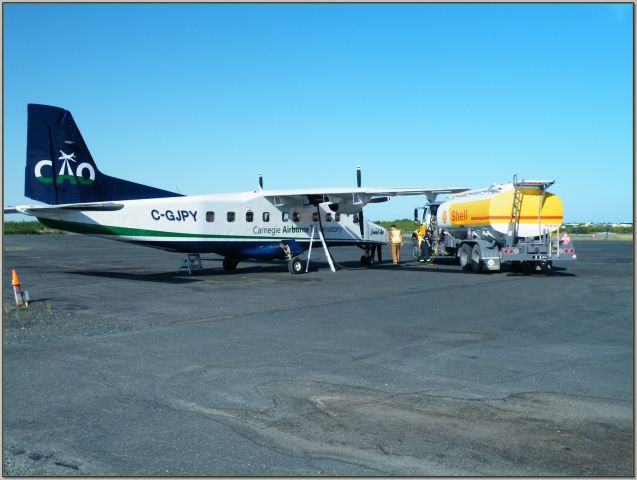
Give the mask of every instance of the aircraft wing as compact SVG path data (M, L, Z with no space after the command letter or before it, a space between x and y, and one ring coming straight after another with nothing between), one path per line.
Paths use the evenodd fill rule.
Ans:
M98 202L94 203L51 205L22 205L14 207L8 207L3 210L3 214L20 213L36 216L40 212L47 212L52 213L66 211L113 211L122 209L124 205L120 203L110 202Z
M469 188L445 187L443 188L326 188L282 190L267 190L262 191L263 196L272 202L275 206L280 207L288 205L328 203L333 204L338 204L339 210L344 213L358 213L366 204L387 201L391 196L425 195L429 201L433 201L440 194L450 194L459 193L467 190Z

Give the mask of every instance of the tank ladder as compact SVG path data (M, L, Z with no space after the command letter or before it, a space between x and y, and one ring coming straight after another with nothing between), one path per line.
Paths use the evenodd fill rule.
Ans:
M541 190L542 195L539 199L538 212L538 230L542 238L541 225L541 208L545 198L546 190L555 182L542 180L517 181L517 175L513 177L514 194L511 215L507 232L506 246L511 247L516 243L517 237L517 233L522 201L522 189L532 189Z

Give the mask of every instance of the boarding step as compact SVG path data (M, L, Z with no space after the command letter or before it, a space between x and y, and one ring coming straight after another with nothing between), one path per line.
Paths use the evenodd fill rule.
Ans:
M186 254L177 272L181 272L181 270L187 270L189 274L192 274L193 270L198 270L203 275L203 268L201 259L200 254Z

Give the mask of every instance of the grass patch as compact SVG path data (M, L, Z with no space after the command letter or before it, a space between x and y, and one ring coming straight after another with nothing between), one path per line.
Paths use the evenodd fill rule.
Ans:
M65 232L47 227L38 221L27 221L23 222L17 221L5 221L3 225L3 233L5 234L61 234Z

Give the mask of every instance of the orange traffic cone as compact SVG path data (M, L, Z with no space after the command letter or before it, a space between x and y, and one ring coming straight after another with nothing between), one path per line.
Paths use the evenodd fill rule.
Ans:
M12 284L17 308L23 308L26 306L25 304L23 292L22 292L19 278L15 269L12 269Z

